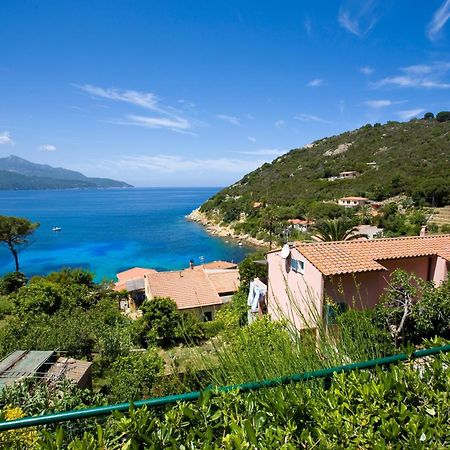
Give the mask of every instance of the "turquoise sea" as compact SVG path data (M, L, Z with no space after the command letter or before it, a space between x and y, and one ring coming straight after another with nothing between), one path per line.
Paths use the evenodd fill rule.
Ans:
M0 191L0 215L11 215L25 217L40 224L29 245L21 250L19 257L22 271L29 276L48 273L64 267L84 267L94 272L98 281L104 278L114 279L117 272L136 266L153 268L159 270L174 270L188 267L191 258L196 264L221 259L239 261L249 252L249 248L239 246L235 243L227 243L224 239L208 235L201 225L186 221L185 216L216 192L220 188L134 188L132 189L20 191ZM5 248L0 246L0 274L14 270L12 254ZM62 227L61 232L53 232L52 227Z

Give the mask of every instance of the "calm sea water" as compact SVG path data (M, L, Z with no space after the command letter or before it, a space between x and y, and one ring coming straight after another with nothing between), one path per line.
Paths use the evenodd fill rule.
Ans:
M197 207L218 190L213 188L135 188L130 189L38 191L0 191L0 215L10 215L26 217L41 224L32 239L32 243L21 251L19 256L21 268L27 275L44 274L66 267L84 267L94 272L97 280L114 278L117 272L135 266L147 267L159 270L174 270L187 267L191 258L196 264L220 259L240 261L250 249L208 235L200 225L185 220L185 215ZM0 274L14 270L13 258L7 249L0 247ZM52 232L54 226L62 227L62 232Z

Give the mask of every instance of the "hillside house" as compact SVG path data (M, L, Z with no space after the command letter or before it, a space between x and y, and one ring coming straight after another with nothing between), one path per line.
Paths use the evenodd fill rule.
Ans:
M314 222L303 219L288 219L289 227L291 229L293 229L305 233L309 231L311 226L314 225Z
M190 268L178 271L170 271L160 272L150 269L129 270L128 276L136 274L137 278L125 281L125 288L133 299L137 298L135 293L139 293L139 302L133 300L133 307L131 312L136 312L144 300L151 300L157 297L168 297L175 301L180 312L193 312L200 320L212 320L217 310L224 304L230 301L233 294L239 289L239 275L237 264L224 261L215 261L197 266L191 265ZM123 273L117 275L119 280L116 284L116 291L124 289ZM121 307L128 312L124 303L125 308Z
M391 273L397 269L401 269L439 285L448 278L450 255L450 235L433 235L422 237L409 237L368 240L309 243L298 243L282 252L278 250L267 253L268 267L268 312L274 319L289 318L298 329L314 327L317 322L315 318L326 320L326 298L339 305L361 309L375 307L381 294L388 285Z
M347 208L361 207L367 204L368 200L367 198L361 197L355 197L349 196L351 197L344 197L339 199L338 201L338 205L343 206Z
M360 174L356 171L345 171L339 173L338 179L351 179L356 177Z

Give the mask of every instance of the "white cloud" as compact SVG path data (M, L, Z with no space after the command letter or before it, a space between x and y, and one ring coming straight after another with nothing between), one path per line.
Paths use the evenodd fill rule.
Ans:
M450 69L450 63L444 62L438 62L438 63L414 65L401 68L400 70L401 74L394 76L385 78L373 84L376 87L388 86L401 87L409 87L446 89L450 88L450 84L444 78Z
M53 152L57 150L56 146L51 144L43 144L45 145L41 145L37 148L40 150L43 151Z
M428 25L426 30L428 38L432 41L437 40L441 35L441 31L449 19L450 17L450 0L444 1L439 9L437 9L431 21Z
M113 88L103 88L87 84L82 85L74 85L79 89L95 97L105 98L110 100L123 102L138 106L155 111L160 111L158 98L154 93L131 90L124 90Z
M255 137L251 136L248 136L247 139L251 142L256 143L256 141L257 141Z
M418 109L414 109L408 110L398 111L397 114L400 118L404 120L408 120L412 118L416 117L421 114L426 110L422 108L416 108Z
M324 80L322 79L317 78L308 82L308 86L311 87L319 87L324 85Z
M365 105L371 108L381 108L385 107L390 106L395 103L390 100L386 99L382 100L369 100L364 102Z
M274 124L277 128L281 128L282 127L287 123L283 120L282 119L275 121Z
M223 114L219 114L218 116L217 114L217 118L223 121L233 125L236 126L242 126L239 118L234 116L231 116Z
M366 0L360 8L356 11L351 12L347 7L341 7L338 16L338 24L349 32L361 38L368 34L375 24L377 20L374 14L375 1L371 0Z
M218 172L243 173L251 171L255 169L265 162L264 160L250 159L216 158L218 159L189 159L183 156L175 155L160 154L152 156L147 155L133 156L127 156L117 160L103 162L107 166L126 168L132 170L144 170L152 172L164 173L189 172Z
M180 117L173 118L161 117L152 117L136 115L126 115L124 119L113 120L109 122L121 125L132 125L139 126L147 128L156 129L166 129L172 131L190 134L194 133L187 131L191 128L191 124L187 120Z
M86 84L84 85L76 85L77 88L95 97L103 98L144 108L160 115L157 117L151 117L136 115L128 115L123 119L108 120L109 123L124 125L136 125L154 129L161 128L177 132L186 132L194 126L189 120L183 117L180 111L170 106L161 104L160 100L154 93L131 90L127 90L112 88L104 88Z
M374 71L375 70L371 67L369 66L359 67L360 72L367 76L371 75Z
M294 118L297 120L307 122L313 121L317 122L321 122L325 123L328 122L324 119L318 116L314 115L301 113L301 114L296 115Z
M13 145L14 143L14 142L11 137L10 132L6 131L0 133L0 145Z

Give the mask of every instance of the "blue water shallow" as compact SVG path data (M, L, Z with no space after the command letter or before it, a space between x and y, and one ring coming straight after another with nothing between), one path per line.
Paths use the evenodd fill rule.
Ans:
M135 266L149 267L159 270L174 270L187 267L191 259L198 263L222 259L239 262L249 252L249 248L239 246L235 243L226 243L223 239L208 235L202 226L185 220L185 216L219 190L212 188L135 188L131 189L38 191L0 191L0 215L10 215L26 217L41 224L32 239L32 243L21 251L19 256L22 270L29 276L48 273L64 267L84 267L94 272L97 280L114 279L117 272ZM12 256L6 248L0 247L0 274L14 270ZM62 227L62 232L52 232L54 226Z

